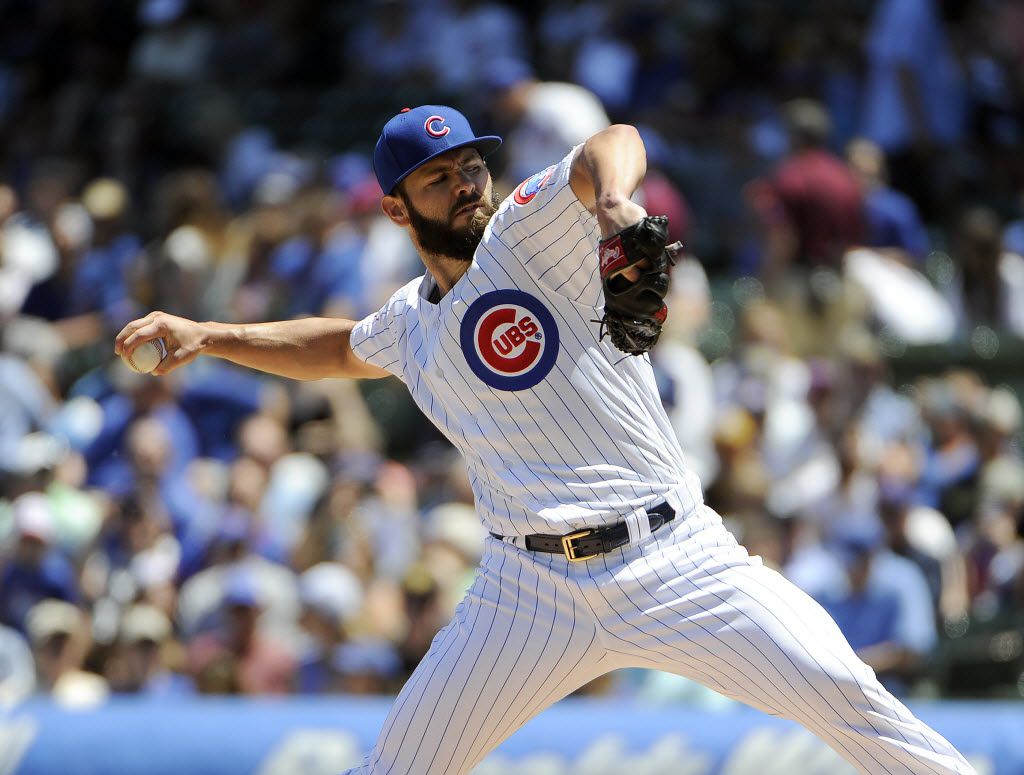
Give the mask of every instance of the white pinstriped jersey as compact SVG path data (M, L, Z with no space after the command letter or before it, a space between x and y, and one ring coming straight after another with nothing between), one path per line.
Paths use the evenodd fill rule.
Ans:
M739 546L713 510L703 505L696 477L689 472L662 406L648 358L627 357L596 337L603 298L597 263L598 225L569 188L572 155L521 184L493 217L468 271L438 305L428 301L435 286L428 274L404 287L378 313L358 323L351 337L356 355L403 378L419 406L466 456L480 516L488 530L507 536L541 533L558 534L623 520L630 529L630 544L574 564L561 554L524 550L520 539L486 540L478 574L451 621L438 635L396 700L373 751L349 775L468 775L489 752L540 711L611 669L637 667L669 670L776 716L800 721L864 774L975 775L975 771L946 740L919 721L880 684L821 606ZM642 511L664 498L684 516L652 534Z
M492 217L468 271L436 305L428 300L436 286L429 272L400 289L381 310L357 323L350 340L357 357L394 373L406 383L417 405L465 456L481 520L489 531L503 535L556 534L622 521L624 515L657 503L671 493L686 514L701 502L699 481L685 466L683 455L660 400L649 358L625 356L607 340L597 341L603 298L596 253L599 231L597 220L577 199L568 183L576 148L559 163L523 182Z

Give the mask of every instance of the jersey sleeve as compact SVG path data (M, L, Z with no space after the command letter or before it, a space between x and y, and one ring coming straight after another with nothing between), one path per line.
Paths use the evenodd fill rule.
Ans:
M382 308L359 321L352 330L350 337L350 345L354 355L367 363L385 369L404 381L404 359L401 345L404 339L400 334L402 328L405 324L404 311L408 306L408 294L411 288L413 293L421 280L417 279L394 294Z
M536 281L575 302L596 307L603 300L598 269L597 248L600 232L596 217L586 209L576 196L570 184L573 162L583 146L578 144L560 162L538 172L518 185L499 210L492 222L492 234L526 268Z

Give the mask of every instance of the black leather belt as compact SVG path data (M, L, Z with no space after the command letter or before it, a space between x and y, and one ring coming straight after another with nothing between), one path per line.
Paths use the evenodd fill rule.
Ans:
M616 549L628 543L630 538L627 522L621 522L614 525L579 531L564 536L554 535L534 534L525 536L525 546L527 550L564 555L570 562L579 562ZM647 510L651 533L675 519L677 513L667 502L663 502ZM491 533L497 539L504 540L503 536Z

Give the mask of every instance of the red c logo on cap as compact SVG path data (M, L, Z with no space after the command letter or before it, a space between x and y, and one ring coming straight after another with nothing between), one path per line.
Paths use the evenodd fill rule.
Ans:
M425 120L424 127L425 131L431 136L437 138L444 137L450 132L450 128L448 126L444 126L445 119L441 116L437 115L432 115ZM442 124L442 129L435 129L433 125L436 123Z

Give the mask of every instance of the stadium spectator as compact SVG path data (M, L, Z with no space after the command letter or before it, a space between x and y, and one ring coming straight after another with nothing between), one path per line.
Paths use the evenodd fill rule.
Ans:
M368 15L359 14L351 29L344 46L354 77L378 84L396 85L409 79L433 81L433 43L420 33L419 21L414 4L405 0L374 0L370 5ZM467 66L466 59L459 59Z
M75 706L88 706L102 702L107 696L109 689L104 678L84 669L85 658L92 643L87 619L79 608L63 600L45 599L33 606L26 616L26 629L32 648L37 670L37 687L39 691L48 694L59 703Z
M341 680L336 670L335 652L350 639L347 631L359 613L362 605L362 587L355 575L341 564L325 562L320 563L305 571L299 578L300 598L303 606L300 621L304 636L300 648L299 662L296 672L296 691L303 694L317 694L340 689Z
M199 635L189 645L189 661L195 673L197 686L203 693L226 684L235 692L248 695L285 694L291 690L295 667L293 657L275 641L270 639L260 631L259 622L263 610L260 593L250 575L243 571L237 570L228 577L222 603L220 625L213 631Z
M895 693L903 694L920 674L923 664L936 645L937 636L933 609L927 583L919 568L911 561L893 554L885 548L882 530L878 522L855 521L836 524L829 535L831 553L816 553L812 566L789 570L798 573L806 591L816 598L835 620L855 651L876 673L885 686Z
M912 510L912 492L909 487L883 481L879 491L878 504L879 516L884 527L886 544L892 552L913 562L920 570L928 585L934 608L938 610L943 591L942 567L938 558L919 549L912 541L909 523ZM916 515L920 520L920 512Z
M395 692L400 688L401 662L395 649L386 641L367 640L351 642L339 646L333 653L332 668L338 677L332 686L332 690L354 695L378 695Z
M974 519L974 528L966 553L968 579L974 612L984 619L990 619L997 615L1012 616L1019 611L1021 574L1024 569L1024 541L1021 536L1020 517L1023 500L1015 502L997 499L980 504ZM1022 473L1019 467L1015 474Z
M162 699L178 696L188 696L195 693L191 679L168 668L169 657L174 646L172 639L172 624L164 612L149 604L136 604L127 609L122 618L114 651L105 668L105 676L113 692L127 693Z
M504 176L510 189L555 163L571 148L610 124L608 118L598 98L578 84L539 81L527 62L511 59L495 59L487 65L485 87L491 96L491 110L505 137L503 152L507 160Z
M116 496L123 496L138 486L161 487L171 496L170 488L188 463L199 454L199 442L194 427L177 402L174 389L170 382L131 372L123 363L112 365L118 388L99 400L103 415L103 427L83 452L89 467L88 485L99 487Z
M9 218L4 226L6 246L5 254L14 267L31 281L30 288L22 303L21 314L50 321L57 321L72 316L72 298L78 259L77 240L61 238L61 231L58 225L58 213L70 200L70 171L62 164L41 165L34 172L29 187L26 209ZM79 314L97 311L93 308L76 310Z
M961 327L967 331L978 325L984 325L1024 338L1024 315L1020 311L1024 306L1024 262L1015 254L1002 252L1002 225L997 214L988 207L977 206L970 208L960 216L952 233L951 252L959 269L952 302L960 320Z
M105 332L116 329L139 312L139 306L132 299L130 286L133 280L132 272L140 261L141 241L128 227L129 193L123 184L113 179L102 178L90 182L82 193L81 204L90 221L85 228L91 237L83 243L81 255L77 259L69 312L73 314L82 314L96 310L102 313Z
M38 603L47 599L77 602L80 596L75 571L69 562L54 546L56 532L52 511L46 497L42 493L30 492L19 496L11 505L13 514L14 542L13 550L7 556L0 571L0 622L26 633L28 612Z
M431 36L434 47L431 56L435 83L445 93L469 94L485 85L482 78L490 61L506 59L524 59L528 53L526 31L517 6L491 0L448 0L440 4L434 20L438 34Z
M1018 256L1024 257L1024 217L1019 217L1005 225L1002 237L1002 245L1005 252L1014 254ZM1024 215L1024 191L1017 196L1017 215Z
M917 498L919 502L940 510L955 528L970 517L974 504L975 481L979 466L979 454L975 438L971 431L971 410L956 393L950 380L927 382L922 396L924 417L931 435L930 443L925 449L918 484Z
M33 473L25 470L30 462L19 447L23 438L46 427L57 410L59 405L48 390L40 374L32 368L27 360L10 353L0 352L0 471L8 474Z
M133 76L150 86L171 86L197 82L209 74L214 44L214 33L209 24L190 15L190 0L145 0L139 4L139 20L146 30L139 36L131 53L131 71Z
M929 249L929 238L916 206L910 198L888 185L885 156L880 147L867 139L859 138L849 142L846 153L848 164L862 187L864 195L865 235L864 244L875 247L899 249L913 262L922 262Z
M299 201L300 219L298 233L280 245L271 256L275 274L287 290L288 304L285 314L290 317L322 314L329 303L338 303L342 298L354 301L362 293L362 279L358 262L362 245L349 231L339 231L343 214L341 198L327 190L310 191Z
M0 708L8 709L16 705L35 692L35 665L32 653L23 635L12 628L0 625Z
M407 673L411 672L427 652L433 639L432 633L436 633L444 624L449 614L439 585L428 568L422 564L417 564L411 568L401 584L401 606L408 629L399 647L399 652L403 669Z
M861 242L864 236L863 195L852 174L839 158L825 148L831 132L831 119L819 103L803 99L787 102L783 109L790 140L790 154L779 166L772 177L772 186L780 206L774 220L770 222L769 251L764 269L766 276L775 277L793 267L808 269L820 266L837 267L846 249Z
M966 99L963 76L941 13L941 4L935 0L884 0L874 5L864 40L865 73L861 133L884 149L888 158L894 187L907 193L922 209L927 219L943 212L942 195L950 190L943 173L942 153L962 141L966 125Z
M602 35L592 35L584 38L577 51L575 65L572 69L570 80L583 86L599 97L604 105L613 110L620 109L628 100L630 95L629 90L635 65L635 53L623 42L612 36Z

